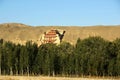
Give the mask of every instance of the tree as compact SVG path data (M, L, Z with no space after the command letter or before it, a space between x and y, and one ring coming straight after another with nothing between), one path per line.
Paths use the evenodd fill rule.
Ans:
M3 49L2 60L2 64L1 62L3 71L4 74L8 74L12 75L13 73L12 61L12 57L13 55L12 51L14 51L14 47L15 45L13 43L9 42L5 42L4 46L3 44Z
M1 65L2 67L1 63L2 59L1 60L2 55L3 45L3 39L0 39L0 76L1 74Z
M14 50L12 52L12 57L11 62L12 64L13 74L18 75L18 71L19 67L18 69L19 61L20 49L20 45L14 45L13 49L14 47Z
M60 63L58 63L62 66L60 66L60 70L61 72L60 73L64 76L66 76L67 74L67 76L73 73L72 72L71 70L72 70L74 65L73 64L72 62L74 61L70 62L72 59L70 59L71 57L72 54L73 56L73 52L74 48L70 43L64 42L62 43L58 46L59 50L58 48L58 53L60 56ZM73 57L72 56L72 58L73 58Z
M106 54L107 41L106 41L100 37L90 37L81 41L79 38L76 44L75 53L78 57L79 56L78 58L77 56L77 61L78 65L76 66L77 68L75 69L78 69L78 73L81 75L95 75L99 76L100 75L104 75L105 71L105 65L107 65L105 62L105 56L106 58L105 52ZM78 67L79 65L79 69Z
M112 50L113 53L111 54L112 59L114 59L114 64L113 64L114 69L113 69L113 74L112 74L113 76L119 76L120 75L120 39L116 39L115 41L113 41L115 48ZM113 51L114 51L114 52Z

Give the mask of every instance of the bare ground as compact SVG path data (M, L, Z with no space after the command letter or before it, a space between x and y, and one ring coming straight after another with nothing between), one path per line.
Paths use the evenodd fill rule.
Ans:
M104 77L98 78L93 78L95 77L87 78L83 78L81 77L77 78L63 77L54 77L40 76L0 76L0 80L120 80L120 78L102 78Z
M11 41L15 43L18 43L25 44L25 42L31 40L37 43L41 42L40 41L40 38L42 34L48 30L53 29L58 29L65 30L66 32L64 36L63 41L66 41L72 43L70 44L75 44L78 38L80 37L80 39L84 39L89 37L90 36L100 36L105 39L108 40L112 41L116 39L116 38L120 38L120 25L112 26L91 26L87 27L86 25L86 27L78 26L80 27L76 26L40 26L34 27L22 24L14 23L10 23L12 24L0 24L0 40L1 38L7 41Z

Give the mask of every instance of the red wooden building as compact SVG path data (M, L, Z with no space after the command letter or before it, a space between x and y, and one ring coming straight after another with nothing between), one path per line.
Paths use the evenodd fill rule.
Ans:
M43 43L54 43L57 39L56 40L57 35L56 30L51 30L47 32L44 34L44 39Z
M50 30L44 33L41 38L41 44L51 43L60 44L60 42L61 42L65 32L66 31L53 29L51 30Z

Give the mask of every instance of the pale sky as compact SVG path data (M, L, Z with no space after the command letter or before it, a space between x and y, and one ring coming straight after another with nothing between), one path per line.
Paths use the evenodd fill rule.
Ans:
M0 0L0 24L3 23L21 23L34 26L72 26L84 26L101 25L120 25L120 0Z

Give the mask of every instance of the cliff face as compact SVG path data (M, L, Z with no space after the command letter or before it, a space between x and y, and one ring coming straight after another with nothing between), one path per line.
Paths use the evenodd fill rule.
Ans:
M111 40L110 41L117 39L115 38L120 38L120 26L94 26L84 27L68 26L64 27L66 26L40 26L34 27L22 24L15 23L12 23L8 24L0 24L0 38L1 38L7 41L11 41L15 43L19 43L23 44L27 41L33 40L31 41L38 43L39 43L41 35L48 30L53 29L60 29L66 31L65 36L64 34L63 41L71 42L69 43L75 44L77 39L80 37L82 39L86 38L90 36L100 36L105 39L107 40Z

